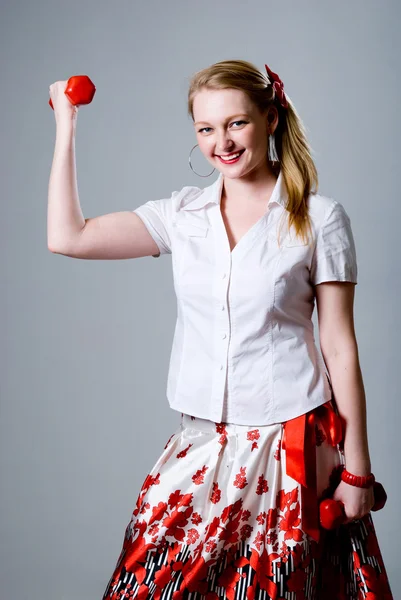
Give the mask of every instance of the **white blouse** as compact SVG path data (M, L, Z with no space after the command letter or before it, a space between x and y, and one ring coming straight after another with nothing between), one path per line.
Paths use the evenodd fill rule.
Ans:
M345 281L357 283L357 260L350 219L341 202L319 194L311 194L308 200L313 232L313 243L307 245L288 228L286 209L287 194L284 180L280 172L265 213L243 236L231 251L220 208L223 177L221 172L214 183L204 188L186 186L164 199L150 200L133 211L140 217L158 246L161 254L172 254L173 279L177 300L177 317L170 359L167 386L167 399L172 409L209 420L255 426L282 422L297 417L331 399L331 384L322 358L315 343L312 315L315 303L314 285L327 281ZM280 248L277 239L278 227L286 216L281 231Z

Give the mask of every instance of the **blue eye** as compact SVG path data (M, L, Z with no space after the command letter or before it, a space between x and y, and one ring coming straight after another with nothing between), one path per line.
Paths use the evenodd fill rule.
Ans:
M235 121L231 124L239 123L241 124L245 124L248 122L241 120L237 121ZM202 128L197 131L200 133L208 129L212 129L209 127L204 127L206 128Z

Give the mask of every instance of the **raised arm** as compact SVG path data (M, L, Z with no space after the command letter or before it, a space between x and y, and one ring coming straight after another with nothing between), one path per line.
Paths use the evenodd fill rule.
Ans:
M47 238L48 249L52 252L76 258L95 259L120 259L159 255L159 248L139 216L131 211L122 211L84 219L79 200L76 170L75 142L78 107L73 107L65 96L64 91L66 82L60 81L50 85L50 93L55 110L56 126L56 141L48 191Z

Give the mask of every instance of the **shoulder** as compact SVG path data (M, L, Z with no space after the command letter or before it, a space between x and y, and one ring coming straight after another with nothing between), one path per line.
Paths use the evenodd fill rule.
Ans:
M330 210L334 207L334 205L337 201L330 197L322 194L316 193L310 193L308 200L308 205L309 211L311 218L318 222L322 222L325 218Z
M329 222L338 221L350 221L349 216L343 204L332 197L317 193L313 193L309 195L308 203L309 213L313 223L318 230L324 225Z
M202 194L203 190L195 186L183 186L182 188L172 191L167 195L158 199L153 199L149 200L141 206L140 206L133 212L154 211L166 217L171 218L184 207L190 204L198 197Z
M196 186L190 186L186 185L188 186L184 186L178 191L173 192L173 203L174 207L177 212L183 208L188 206L196 199L204 193L204 189L200 188Z
M184 208L191 205L199 196L202 196L204 189L194 186L190 186L186 185L179 189L172 191L169 195L157 200L151 200L147 202L147 205L151 207L157 208L163 212L168 213L172 216Z

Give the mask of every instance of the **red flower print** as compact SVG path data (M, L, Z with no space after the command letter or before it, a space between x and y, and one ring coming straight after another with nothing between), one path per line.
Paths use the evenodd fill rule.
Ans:
M279 564L283 563L285 564L288 560L288 558L290 554L290 550L284 540L281 545L281 550L279 554L281 559L281 563Z
M266 526L267 530L276 528L277 520L277 509L275 508L273 509L269 509L267 516Z
M219 443L223 446L227 441L227 436L224 432L220 437L218 441L219 441Z
M204 595L207 593L208 587L208 583L206 579L208 568L203 557L196 558L189 556L182 568L181 572L183 577L180 588L173 595L173 600L180 600L189 592L198 592Z
M207 552L212 553L214 549L215 550L217 546L217 542L213 539L206 543L205 548Z
M291 491L286 494L284 490L280 490L277 494L276 505L280 511L284 511L287 505L289 506L298 500L298 486Z
M254 429L247 432L247 439L252 441L254 440L258 440L260 437L260 433L258 429Z
M216 516L206 528L205 533L205 541L206 541L210 538L215 537L219 529L220 519Z
M251 430L247 432L247 439L251 441L253 441L251 448L251 452L259 447L256 441L257 440L260 438L260 433L258 429L254 429L256 430Z
M144 584L139 587L139 588L136 595L137 600L147 600L147 599L149 596L149 587L146 585ZM123 600L125 600L124 597Z
M249 593L250 587L247 591L247 598L251 599L255 597L256 584L259 583L260 588L267 592L268 597L277 598L277 585L268 578L273 575L272 566L272 561L278 558L278 555L274 554L269 555L265 548L260 555L252 549L250 561L251 566L257 572L252 586L253 592Z
M241 528L240 530L241 540L244 540L250 537L252 533L253 529L253 527L247 524L244 524Z
M281 460L281 454L280 456L281 446L281 439L279 439L278 442L277 448L275 452L274 457L277 460Z
M221 434L218 441L221 445L222 447L219 453L220 455L221 451L222 453L223 447L227 441L227 436L226 425L223 423L216 424L216 432Z
M227 598L234 599L235 595L234 593L235 587L239 580L240 580L241 576L236 569L234 569L233 565L229 564L218 578L217 583L218 586L224 586Z
M259 551L263 543L264 537L261 532L258 531L253 541L253 544Z
M168 501L168 505L170 509L176 507L184 506L188 506L191 504L193 495L192 493L183 494L182 495L180 490L176 490L175 492L170 494Z
M261 495L269 490L268 483L263 474L261 474L258 479L258 483L256 491L256 494Z
M240 473L237 474L233 483L233 485L239 488L239 489L243 489L248 483L246 479L246 467L240 467Z
M136 539L134 543L126 543L126 555L124 563L125 568L130 571L135 573L138 583L141 584L146 577L146 570L141 563L145 561L148 551L155 548L155 546L152 542L151 544L145 542L145 539L141 536Z
M148 531L149 535L156 535L159 531L159 525L158 525L155 524L148 528Z
M182 544L179 543L179 542L175 542L171 544L170 543L167 552L168 564L177 560L177 555L181 552L182 548ZM164 548L163 547L162 552L163 553L164 552Z
M263 525L265 521L266 516L266 512L264 511L260 513L257 515L256 520L260 525Z
M218 486L218 484L217 482L213 482L212 489L213 487L213 490L210 497L210 501L216 504L220 501L221 497L221 491Z
M144 481L143 485L142 486L141 491L147 490L153 485L158 485L160 482L160 473L156 473L158 474L154 478L152 475L148 474Z
M141 537L145 534L147 526L146 521L139 521L133 517L132 517L126 529L126 539L133 542L135 538Z
M249 565L249 561L247 558L240 556L242 557L237 558L233 563L235 567L240 568L247 567L245 566Z
M166 528L166 536L172 536L177 540L182 541L185 536L185 532L184 528L188 523L188 519L192 513L193 507L187 507L185 511L181 511L175 510L168 516L164 518L162 523Z
M200 514L196 512L194 512L192 516L191 520L193 524L198 525L202 522L202 518Z
M226 506L222 512L221 519L224 524L227 520L228 520L232 519L242 508L243 501L242 497L235 502L233 504Z
M301 521L300 516L300 506L298 501L294 509L287 509L282 517L279 525L280 531L285 531L284 540L292 539L295 541L302 541L303 537L303 532L298 527Z
M238 529L240 519L239 515L233 520L228 522L226 526L220 532L218 536L219 540L224 540L224 546L237 543L239 536L237 529Z
M204 483L204 476L208 468L205 464L202 468L196 471L195 475L192 476L192 481L197 485Z
M278 537L276 532L274 531L273 531L269 534L267 534L266 539L267 544L273 545L277 545L276 544Z
M160 570L156 572L155 576L154 581L157 586L162 589L168 584L171 579L172 575L172 570L170 565L163 565Z
M148 524L150 525L155 521L160 521L167 509L167 504L164 502L159 502L157 505L152 508L152 515L149 519Z
M198 540L200 536L198 532L195 528L192 528L188 530L187 541L186 543L189 544L193 544Z
M242 515L242 519L245 521L249 520L249 519L251 516L251 512L249 510L245 509L244 508Z
M301 564L302 560L302 555L304 551L302 544L296 544L291 550L290 552L293 558L294 567L297 568ZM301 565L304 567L307 565Z
M149 502L147 502L143 504L140 510L140 513L143 514L145 513L148 508L150 508L150 506Z
M188 444L188 446L176 454L177 459L178 458L181 458L186 456L190 448L194 444Z

